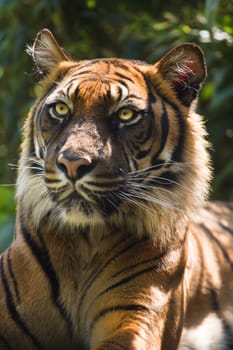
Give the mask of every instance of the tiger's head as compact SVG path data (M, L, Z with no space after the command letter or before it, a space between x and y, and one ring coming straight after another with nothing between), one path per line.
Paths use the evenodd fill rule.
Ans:
M25 138L22 147L17 186L18 207L38 225L46 220L55 225L58 230L77 230L86 228L95 232L108 232L117 228L140 235L146 234L156 239L163 240L168 238L176 220L185 217L203 202L208 190L209 172L206 136L201 119L194 111L196 97L206 74L205 63L201 49L194 44L184 44L171 51L157 63L149 64L139 61L112 58L77 61L72 60L58 44L51 33L45 29L39 33L32 47L28 48L41 75L41 92L26 121L24 131Z

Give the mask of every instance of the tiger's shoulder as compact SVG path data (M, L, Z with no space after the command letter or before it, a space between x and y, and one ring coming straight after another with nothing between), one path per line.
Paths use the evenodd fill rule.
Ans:
M198 245L198 249L196 255L200 263L199 266L205 265L206 269L205 271L206 275L214 276L214 281L219 273L219 280L223 280L224 274L229 272L231 274L233 271L233 204L217 201L215 202L207 202L203 207L198 209L189 226L192 239L197 243L194 244ZM217 290L223 286L218 283ZM217 283L213 283L214 286Z
M233 203L229 203L220 201L209 201L201 208L199 208L193 217L190 225L193 232L200 231L200 229L217 241L219 240L225 243L233 240Z

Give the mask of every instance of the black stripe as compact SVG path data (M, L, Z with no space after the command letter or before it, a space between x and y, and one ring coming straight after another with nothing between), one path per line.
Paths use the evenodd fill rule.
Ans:
M129 66L129 64L127 64L131 61L124 61L116 59L117 60L109 60L108 62L111 64L115 67L119 68L127 72L128 74L129 72L129 68L131 68L142 75L142 72L134 66ZM134 72L133 74L135 74Z
M226 261L227 261L233 271L233 262L232 262L230 257L227 251L223 246L221 243L213 234L205 225L206 224L202 224L200 225L204 231L209 237L218 247L222 253Z
M107 65L108 67L111 63L115 65L116 61L118 64L118 59L110 58L96 58L94 59L87 60L85 61L81 61L81 63L78 67L80 71L81 70L86 67L90 67L97 64L97 63L101 63Z
M78 310L82 309L81 308L81 306L87 294L88 288L89 290L95 281L104 270L108 267L111 262L118 258L126 253L134 247L149 239L147 238L143 238L142 240L131 243L105 261L105 263L99 268L97 270L91 277L87 279L86 283L83 285L82 292L79 299L80 299L79 305L78 306ZM122 244L122 239L120 239L118 243L115 246L116 249L117 247L117 246ZM109 255L107 254L106 254L107 256Z
M154 118L151 114L152 113L145 112L147 111L142 111L141 113L142 115L142 119L135 125L137 125L141 122L145 121L146 120L149 124L147 127L147 131L145 132L144 130L134 137L140 142L142 144L146 143L152 136L154 129L154 124L153 126ZM152 146L151 144L150 148Z
M140 78L138 79L142 78L145 82L145 77L141 69L142 68L137 67L137 65L145 65L145 62L144 62L137 60L126 60L125 58L124 62L121 60L115 60L108 61L116 67L123 68L121 69L126 71L126 72L131 74L132 76L135 75L135 77Z
M79 94L79 90L80 91L78 84L75 88L73 93L73 97L74 101L76 100Z
M123 85L127 90L127 93L129 93L129 88L127 84L124 80L119 80L118 78L117 82L119 85ZM128 98L128 94L127 97L125 98ZM122 92L121 93L122 95Z
M78 74L82 73L83 69L85 68L89 68L93 66L94 65L99 62L99 59L95 59L91 60L88 60L79 66L77 66L78 71L77 75L80 75ZM94 71L90 69L87 69L86 72L89 73ZM74 68L76 68L75 66Z
M177 145L172 155L171 160L175 162L179 162L182 161L182 157L183 153L185 136L185 123L183 119L182 114L179 110L179 109L176 105L176 104L167 99L167 98L159 93L159 88L157 92L157 89L156 92L164 102L170 106L174 111L175 112L175 116L177 120L179 128L179 136Z
M98 196L96 199L98 202L98 207L102 212L103 216L104 214L106 218L109 218L112 214L118 210L118 207L121 202L121 199L116 198L112 197L114 198L108 196L107 198L103 199L101 199L98 201ZM95 198L95 196L92 197Z
M29 168L31 175L35 175L39 174L40 175L43 171L44 173L44 169L43 165L39 165L38 162L31 160L29 166Z
M156 164L159 156L163 150L165 146L167 139L169 131L169 122L166 108L164 103L162 101L163 114L162 112L161 121L161 132L162 132L161 136L160 147L156 154L152 157L151 164L153 166Z
M114 278L121 274L126 273L124 272L131 271L132 273L132 269L136 268L136 267L150 263L156 260L158 260L164 257L165 254L163 253L158 256L153 257L149 259L146 259L137 263L135 263L126 267L112 275L112 278Z
M110 179L115 179L117 178L115 174L116 173L111 174L103 173L98 173L100 174L95 174L95 178L99 178L103 179L101 178ZM125 174L124 172L123 169L119 168L121 169L117 169L119 177L120 176L126 175Z
M177 146L173 152L171 159L174 162L181 162L182 160L182 159L184 148L185 132L186 132L185 128L185 124L181 114L180 113L178 109L176 109L175 112L176 118L178 122L179 130L179 134Z
M114 73L116 76L128 81L132 83L134 83L134 80L132 79L128 76L119 72L114 72ZM118 79L118 81L120 84L124 83L122 84L127 86L125 87L128 87L124 81Z
M70 97L70 91L72 88L74 84L70 84L72 83L68 84L68 86L66 92L66 96ZM78 88L79 90L79 86L77 86L75 90Z
M9 343L4 336L0 335L0 344L1 342L4 346L4 349L7 350L13 350L13 349L10 345Z
M39 264L47 277L50 283L52 298L54 304L57 308L60 314L64 320L67 324L67 328L70 338L73 334L72 322L66 310L63 305L59 300L60 294L60 286L58 278L55 270L52 264L49 253L44 242L40 232L38 229L36 236L40 239L41 247L39 246L33 238L21 219L21 228L24 239Z
M129 94L124 98L128 100L130 99L134 99L142 101L143 101L145 100L141 97L134 94Z
M106 103L107 106L112 100L111 90L111 86L110 82L106 81L108 82L105 82L105 85L107 85L107 89L104 95L103 94L104 99L103 104ZM118 93L120 90L120 96L122 92L122 90L118 85ZM119 96L118 99L119 101Z
M143 75L144 81L147 87L148 94L147 99L147 110L151 113L153 113L152 108L152 103L153 105L156 101L156 96L153 94L150 82L148 78L148 77Z
M118 97L116 102L120 102L122 98L122 92L123 94L122 88L119 84L117 87L118 93ZM110 88L109 91L108 90L110 96L109 97L109 98L111 102L111 97Z
M37 136L37 127L39 127L39 131L41 128L40 129L41 119L41 112L44 108L44 104L47 97L48 96L52 93L57 86L55 83L45 94L33 108L31 112L31 114L30 119L31 117L30 131L31 131L29 136L30 140L29 154L31 157L35 157L35 149L34 138L38 137ZM44 159L43 158L43 152L41 148L40 150L40 158Z
M164 163L166 162L165 161L158 158L159 159L153 159L153 166L150 166L152 167L148 170L157 170L161 168L163 166L166 168L171 165L169 163ZM163 165L165 164L165 166Z
M133 154L132 150L130 148L126 139L124 139L124 141L123 139L121 143L120 141L120 145L121 145L124 156L128 164L128 166L130 171L137 170L138 170L138 164L133 156L132 158L131 155L132 154ZM130 169L130 159L133 163L133 165L134 169ZM126 145L128 149L128 150L123 146Z
M122 181L106 182L104 182L104 181L100 183L101 182L88 181L87 184L90 185L97 187L104 188L108 187L112 187L115 188L115 187L120 185L122 182ZM105 178L104 176L103 181ZM85 186L82 187L85 188Z
M77 79L80 74L79 72L78 74L72 75L72 78L65 84L64 89L67 88L67 89L71 87L72 86L73 86L72 84L77 81ZM75 90L78 89L79 91L79 86L77 86ZM68 94L64 94L67 95L68 97ZM74 96L76 97L75 94Z
M161 98L163 109L163 113L161 119L161 127L162 133L160 149L158 151L152 158L152 166L155 166L157 170L163 165L164 161L157 158L162 151L165 145L169 131L169 122L168 115L166 109L165 103L167 104L174 110L176 118L178 122L179 128L179 136L177 145L173 153L171 158L170 163L171 164L176 161L181 161L183 152L184 141L185 129L185 124L181 114L177 106L159 93L159 89L156 89L156 94ZM146 79L149 93L150 97L150 104L152 104L156 101L156 97L153 95L149 79ZM166 167L170 165L166 165Z
M232 229L229 227L225 225L220 222L219 225L224 231L226 231L232 235L233 235L233 229Z
M59 179L56 178L56 179L47 178L45 175L44 179L45 183L49 183L47 184L52 183L59 183L63 180Z
M6 302L8 309L9 312L12 318L16 324L32 342L36 349L42 350L43 349L41 345L35 336L31 332L20 316L15 305L13 301L13 298L4 270L3 260L4 256L2 256L0 260L0 265L1 269L0 270L4 288L6 296Z
M45 170L45 174L55 174L56 172L54 170L47 168Z
M144 275L142 274L148 273L152 271L155 271L165 266L164 265L161 261L157 263L142 270L136 272L124 278L113 284L107 288L97 295L95 299L97 299L101 296L114 289L124 284L126 284L133 280L139 276ZM159 257L161 258L166 255L167 255L167 252L163 254Z
M11 248L9 248L7 254L7 258L8 268L11 279L12 279L14 288L17 301L18 304L20 300L19 288L18 290L18 284L13 271L12 266L10 254L11 252Z
M158 176L154 176L154 178L153 178L148 182L147 183L151 185L157 185L161 186L172 187L176 185L178 181L178 174L170 171L166 171L164 172ZM159 168L159 165L158 166Z
M34 120L36 117L37 112L40 106L40 103L33 108L31 112L30 127L30 132L27 136L29 139L29 148L28 152L30 157L35 157L34 140Z
M71 79L71 80L66 83L66 85L70 83L68 82L75 80L81 76L85 75L89 75L98 74L97 71L92 69L92 67L99 63L105 64L107 65L110 63L105 59L91 59L93 60L82 61L81 64L76 65L78 66L71 67L72 72Z
M118 305L106 308L101 310L94 318L91 323L90 330L90 332L92 332L95 325L99 320L107 315L107 314L115 312L122 311L129 312L127 311L139 312L148 314L152 311L146 307L146 306L138 304L127 304L125 305Z
M151 151L153 144L153 130L154 132L152 117L151 119L151 114L149 117L149 126L148 124L146 133L144 132L143 132L137 137L138 141L142 144L148 142L148 141L151 137L151 142L150 146L146 149L142 151L140 151L135 155L136 159L141 159L147 156Z
M139 160L140 159L144 158L150 153L152 146L151 144L148 149L138 152L135 156L135 158Z
M215 313L219 313L220 311L220 307L219 305L216 291L213 289L211 289L210 292L211 300L210 298L211 303L211 307L212 309Z

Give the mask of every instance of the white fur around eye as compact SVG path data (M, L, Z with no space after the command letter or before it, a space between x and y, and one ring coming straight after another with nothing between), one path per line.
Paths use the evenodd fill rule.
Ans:
M112 84L110 89L111 93L111 96L114 101L118 101L119 99L120 96L122 101L123 100L127 97L128 93L128 89L123 85L119 83L117 84Z

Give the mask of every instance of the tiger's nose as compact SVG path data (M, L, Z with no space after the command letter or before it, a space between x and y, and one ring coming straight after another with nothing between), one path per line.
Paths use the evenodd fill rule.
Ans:
M60 169L65 173L67 177L73 180L75 180L79 179L88 173L93 169L95 164L93 163L89 157L80 157L78 154L67 151L65 151L60 154L57 159L57 164Z

